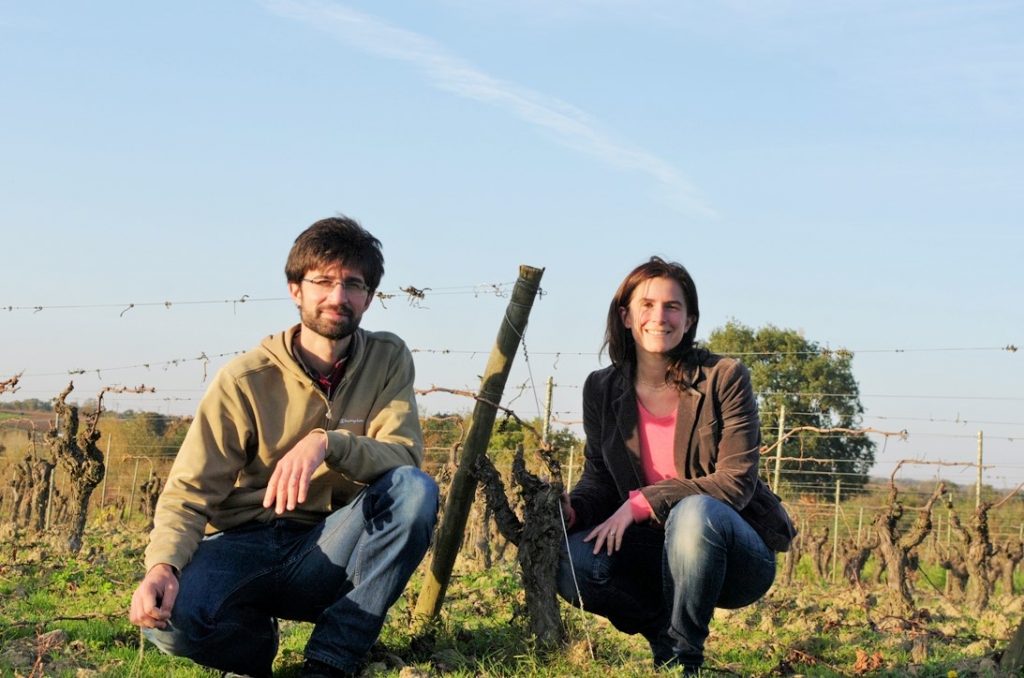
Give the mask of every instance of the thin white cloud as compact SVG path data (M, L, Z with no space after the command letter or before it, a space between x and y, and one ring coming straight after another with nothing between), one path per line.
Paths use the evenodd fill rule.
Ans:
M267 0L264 6L277 14L312 25L370 54L407 63L419 69L435 87L465 98L493 105L549 132L561 143L571 148L597 157L614 167L646 174L655 181L670 203L678 208L705 216L716 216L715 211L704 202L690 182L670 163L643 149L628 146L614 140L585 112L562 101L491 76L451 53L435 41L414 32L392 26L378 19L341 5L313 0Z

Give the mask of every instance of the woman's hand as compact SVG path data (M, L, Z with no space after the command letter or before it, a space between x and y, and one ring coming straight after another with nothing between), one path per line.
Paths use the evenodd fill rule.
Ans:
M571 528L575 522L576 515L571 503L568 493L563 492L561 496L561 514L566 528Z
M628 500L610 517L591 531L583 541L588 542L594 540L594 554L599 553L603 548L607 548L608 556L621 549L623 533L634 523L632 509Z

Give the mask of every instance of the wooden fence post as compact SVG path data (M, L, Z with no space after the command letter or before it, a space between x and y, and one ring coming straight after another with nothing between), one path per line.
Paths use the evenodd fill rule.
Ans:
M833 538L832 568L830 580L835 583L837 571L838 556L840 515L841 507L840 501L841 493L841 479L837 478L835 482L835 504L834 515Z
M138 470L141 459L136 456L130 492L130 496L126 508L126 514L124 519L126 520L130 519L133 511L133 506L136 488L137 484Z
M547 444L549 436L552 413L553 390L554 384L553 377L549 376L546 385L546 394L544 410L544 415L542 433L542 441Z
M575 445L570 445L568 467L568 471L565 489L568 493L572 488L573 480L573 468L575 461ZM1022 534L1022 541L1024 541L1024 524L1022 524L1021 532Z
M777 444L773 485L771 489L778 495L780 492L780 480L782 453L785 431L784 433L785 419L785 406L783 403L780 407Z
M983 431L979 429L977 436L977 469L976 492L976 501L975 505L976 509L980 507L981 501L983 474L983 450L984 446L983 435Z
M437 532L432 559L417 602L416 615L422 620L432 619L440 612L455 560L463 538L465 528L477 485L474 470L477 459L487 450L497 411L510 370L528 320L544 269L520 266L518 279L514 287L483 376L480 391L467 430L459 464L453 477L446 501L443 520Z
M60 469L59 465L55 463L49 478L49 487L47 495L47 501L44 514L44 529L48 532L51 526L52 508L54 499L56 486L56 476Z
M107 441L106 449L103 460L104 468L104 473L100 491L99 506L101 511L105 506L107 483L108 477L110 476L111 470L109 464L111 440L111 436L107 436Z

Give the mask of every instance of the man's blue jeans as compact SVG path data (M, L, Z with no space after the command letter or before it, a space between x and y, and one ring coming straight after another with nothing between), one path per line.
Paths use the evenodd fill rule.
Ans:
M378 637L388 610L397 599L429 546L438 507L437 483L419 469L407 465L388 472L361 492L352 502L329 515L322 523L311 525L283 519L246 525L204 538L180 577L180 591L167 629L146 631L147 637L165 652L190 658L208 667L255 676L269 676L278 647L277 618L314 622L315 627L305 649L305 656L343 670L356 671Z
M657 664L667 661L693 668L703 663L703 648L715 607L734 608L746 606L765 594L775 578L776 557L750 525L729 505L705 495L693 495L682 500L671 510L663 532L656 527L638 523L625 530L622 549L609 557L606 550L593 555L593 543L582 542L590 528L569 534L569 550L573 565L563 551L557 587L561 596L577 607L581 595L584 609L608 618L617 628L628 633L641 633L651 642ZM659 656L659 644L665 653Z

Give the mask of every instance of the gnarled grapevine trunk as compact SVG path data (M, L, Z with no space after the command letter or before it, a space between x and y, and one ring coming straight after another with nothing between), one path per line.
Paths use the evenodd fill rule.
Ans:
M947 594L952 598L957 600L961 599L966 591L969 575L963 555L957 548L951 546L940 551L938 565L947 571Z
M147 530L152 530L156 505L163 485L163 481L158 475L154 475L140 485L140 507L143 514L148 520Z
M840 559L843 564L843 577L852 584L857 586L861 585L861 577L863 569L872 552L878 547L879 541L876 537L858 546L853 539L842 542Z
M809 549L812 561L812 565L815 573L819 579L823 579L827 578L828 564L830 552L827 546L830 534L830 530L828 526L824 526L820 532L812 533L809 538Z
M46 510L50 500L50 483L54 466L53 461L40 458L34 452L24 458L15 466L12 487L14 495L13 521L17 526L26 527L35 532L41 532L45 526Z
M908 578L908 571L910 563L909 553L923 541L932 529L932 508L936 500L945 493L944 483L939 483L909 530L903 533L899 531L898 524L904 510L897 498L898 494L895 484L891 484L888 510L875 520L874 527L879 543L878 549L886 569L886 582L892 596L890 602L894 615L908 617L914 612L914 601Z
M997 549L993 557L993 565L998 573L997 578L1001 583L1003 595L1014 595L1014 584L1013 580L1015 569L1024 557L1024 543L1017 539L1011 539Z
M84 530L87 517L88 503L92 493L102 480L105 472L102 453L95 444L101 435L97 428L101 411L102 397L97 401L96 411L86 416L84 429L80 425L78 407L67 404L66 399L73 389L73 382L54 400L54 410L58 417L60 428L55 425L46 433L46 440L56 459L67 472L69 477L68 500L69 518L60 528L66 550L71 553L76 553L81 549Z
M993 555L993 546L989 537L988 512L993 507L991 503L983 502L975 510L971 521L970 530L964 527L955 511L951 509L950 518L952 528L964 541L966 545L964 561L969 575L968 590L966 602L973 613L980 613L987 605L992 592L993 582L989 566Z
M563 641L565 634L560 615L555 584L561 550L560 546L563 534L559 508L563 491L558 464L550 454L543 457L556 480L546 482L527 471L523 458L523 448L519 446L513 463L512 476L519 489L523 504L523 517L521 521L511 507L500 476L486 455L479 456L475 473L484 490L486 501L503 536L518 547L518 557L525 594L530 628L540 649L552 649Z

